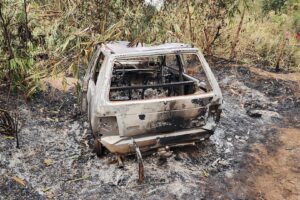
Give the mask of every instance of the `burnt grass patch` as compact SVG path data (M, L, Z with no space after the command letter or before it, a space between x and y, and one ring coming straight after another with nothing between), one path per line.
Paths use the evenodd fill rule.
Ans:
M257 151L252 149L253 144L262 144L270 156L275 155L279 149L283 147L283 143L279 139L278 131L277 127L299 127L300 122L299 113L300 113L299 85L297 82L274 79L266 77L253 73L246 67L226 66L214 65L213 70L220 81L234 74L235 78L248 88L261 92L267 99L267 101L256 98L247 98L242 89L240 94L244 99L242 107L247 111L253 109L265 110L275 112L281 115L281 117L272 117L264 122L260 115L258 118L252 117L237 117L223 117L219 126L222 130L226 130L227 134L232 131L237 136L247 130L255 134L250 134L246 145L239 151L239 145L235 143L235 147L233 151L235 155L227 154L230 157L235 157L230 169L236 171L235 175L229 179L221 173L217 174L211 179L213 181L206 191L206 197L214 196L220 199L228 198L231 199L265 199L264 195L254 189L255 181L255 177L265 173L270 173L269 169L259 166L256 159L253 154L260 155ZM225 101L230 101L234 104L240 103L234 99L232 94L228 93L228 85L220 83L223 91ZM231 191L223 194L222 191ZM240 152L243 155L239 156Z
M98 159L92 150L93 138L88 126L86 116L79 115L75 91L64 92L56 90L36 94L31 101L18 100L19 110L21 111L20 122L24 131L20 134L21 144L21 151L15 151L15 140L7 140L0 136L0 171L4 173L0 175L0 199L44 199L51 197L61 199L82 198L93 199L98 198L102 199L135 198L157 199L162 198L171 199L255 199L265 197L254 189L253 171L257 168L257 161L253 154L259 153L252 149L253 144L263 144L269 154L274 154L282 146L276 127L299 126L299 98L296 94L298 87L295 82L271 79L253 73L246 67L236 65L225 60L214 60L210 65L220 85L224 99L224 105L220 123L213 136L193 147L172 148L173 155L160 162L158 156L151 154L144 157L146 181L141 185L136 184L137 174L137 167L136 158L132 156L125 159L125 168L119 169L116 163L108 164L115 156L106 151L104 158ZM0 90L0 102L3 107L11 110L15 107L7 100L7 91ZM14 182L10 177L24 175L26 186L21 186ZM262 112L260 117L249 117L249 110L253 111L258 110ZM50 158L54 161L53 165L46 167L42 164L45 158ZM17 102L17 96L12 93L10 98L13 103ZM33 158L28 154L32 151L36 151ZM261 168L261 173L267 172L268 169ZM37 166L31 170L27 170L31 166ZM50 188L46 193L42 188ZM83 177L87 179L74 181ZM22 162L14 165L18 160ZM30 112L30 116L25 115Z

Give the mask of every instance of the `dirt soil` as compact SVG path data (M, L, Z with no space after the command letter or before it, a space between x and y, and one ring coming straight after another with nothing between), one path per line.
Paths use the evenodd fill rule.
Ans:
M92 149L93 140L86 117L79 115L74 87L67 91L61 91L50 87L49 92L37 94L29 103L19 99L13 94L7 100L7 88L0 89L0 107L12 110L17 106L20 116L20 149L17 149L15 139L0 134L0 199L138 199L289 199L300 200L300 99L299 74L293 73L290 80L288 74L275 74L247 66L243 66L217 59L211 59L210 64L220 84L224 97L224 107L220 123L214 135L207 140L194 147L185 147L173 149L173 155L165 160L159 159L157 155L144 156L145 174L145 183L137 184L138 170L135 157L126 158L124 168L119 168L114 161L114 155L108 153L101 159L96 157Z

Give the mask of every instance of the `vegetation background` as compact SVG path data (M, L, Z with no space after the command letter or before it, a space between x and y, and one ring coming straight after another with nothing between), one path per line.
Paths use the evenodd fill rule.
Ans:
M291 72L300 70L300 0L163 0L62 0L0 0L0 86L21 91L27 99L36 92L45 89L43 81L46 77L53 76L63 77L63 83L66 77L74 77L79 79L80 69L85 67L95 45L106 41L125 40L131 41L132 46L138 43L151 44L157 44L167 42L185 42L200 48L208 56L214 56L236 61L279 72ZM79 83L77 89L80 90Z

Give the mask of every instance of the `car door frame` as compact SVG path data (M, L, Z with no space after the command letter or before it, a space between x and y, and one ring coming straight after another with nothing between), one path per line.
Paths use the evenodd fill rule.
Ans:
M91 78L95 76L94 75L96 71L96 67L99 60L101 54L101 50L100 46L97 46L88 64L88 69L87 67L86 73L84 77L82 85L81 98L81 111L82 113L86 113L87 112L88 104L88 96L89 84L90 80L95 81ZM95 82L94 84L96 84Z

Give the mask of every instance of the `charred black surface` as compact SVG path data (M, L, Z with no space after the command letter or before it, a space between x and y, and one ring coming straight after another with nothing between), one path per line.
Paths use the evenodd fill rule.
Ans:
M192 86L194 85L194 82L192 81L181 81L183 82L167 83L163 84L149 85L136 85L130 86L112 87L110 89L111 91L126 90L142 89L146 89L153 88L151 89L158 88L162 88L164 89L169 88L167 89L178 87L187 85Z
M251 79L254 81L245 82L245 85L249 87L257 90L264 93L269 96L272 97L277 97L282 95L283 94L291 96L294 92L291 86L296 85L297 85L297 83L292 81L286 82L288 81L279 80L273 81L275 80L271 79L264 78L256 74L251 73L250 70L244 67L238 67L237 70L240 75L245 76L245 78Z
M192 103L196 104L200 106L205 106L211 102L212 98L206 98L204 99L194 99L193 98Z
M172 103L171 101L170 106L170 116L168 119L164 120L159 120L156 122L149 125L151 127L155 129L154 133L166 133L181 130L193 128L199 128L205 124L205 116L207 109L205 108L199 108L199 110L197 116L193 118L186 118L172 114L172 110L176 107L176 102Z
M170 118L169 119L164 121L158 122L156 124L155 132L159 133L163 133L172 132L174 131L183 129L188 123L188 122L185 118L176 116L178 117L174 117Z
M140 114L139 117L140 120L144 120L145 118L145 114Z
M173 136L175 137L161 138L159 139L159 143L163 145L171 145L183 143L188 142L192 142L202 139L208 138L212 133L208 131L207 132L199 134L191 135Z
M250 109L265 109L273 111L279 110L283 112L288 109L300 108L300 98L296 95L297 91L300 87L297 82L280 80L280 79L275 80L271 78L265 78L260 75L252 73L248 68L244 67L238 67L237 70L239 79L242 80L247 87L254 89L263 93L274 101L278 101L278 106L271 103L265 102L267 103L261 103L255 99L248 99L245 104L245 108Z

